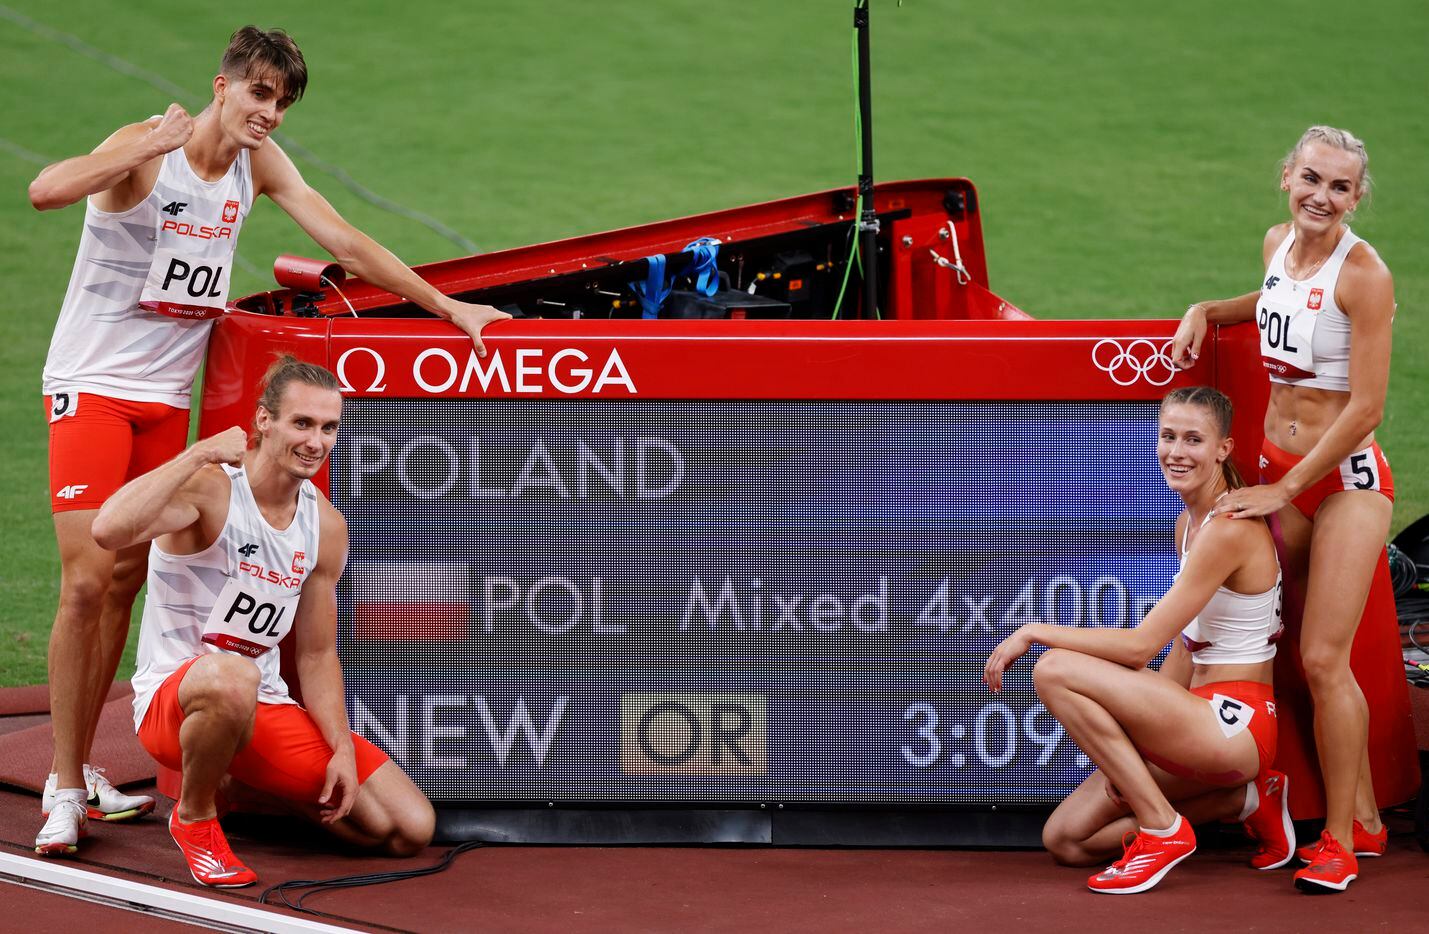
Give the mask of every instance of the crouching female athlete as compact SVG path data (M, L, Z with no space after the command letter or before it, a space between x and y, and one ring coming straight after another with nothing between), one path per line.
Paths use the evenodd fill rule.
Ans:
M1280 629L1280 572L1272 537L1265 523L1210 517L1219 498L1244 485L1230 460L1231 403L1223 394L1205 386L1172 391L1162 402L1157 455L1167 484L1186 503L1175 529L1182 564L1171 588L1135 629L1087 629L1035 623L1022 626L994 649L985 666L985 682L999 691L1004 671L1035 643L1048 646L1032 673L1043 704L1099 768L1055 810L1043 831L1044 844L1058 861L1081 866L1102 861L1124 845L1123 857L1087 881L1093 891L1125 895L1150 889L1196 848L1192 822L1237 816L1262 844L1251 864L1263 870L1285 865L1294 853L1293 829L1285 803L1285 775L1269 770L1276 747L1276 716L1271 683L1276 640ZM1181 635L1158 673L1146 666L1177 633Z

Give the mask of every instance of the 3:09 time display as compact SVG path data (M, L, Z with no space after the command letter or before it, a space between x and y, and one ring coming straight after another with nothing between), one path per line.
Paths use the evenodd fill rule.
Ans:
M1020 753L1035 752L1037 766L1049 768L1066 738L1065 729L1039 702L1020 712L1005 703L996 701L982 705L969 720L949 718L947 709L927 701L914 701L904 708L903 719L913 732L899 747L903 761L916 769L930 769L943 765L953 768L963 768L969 764L969 754L986 769L1000 769L1013 765ZM1091 761L1077 749L1074 760L1077 768L1088 769ZM1067 740L1067 746L1075 751L1075 745Z

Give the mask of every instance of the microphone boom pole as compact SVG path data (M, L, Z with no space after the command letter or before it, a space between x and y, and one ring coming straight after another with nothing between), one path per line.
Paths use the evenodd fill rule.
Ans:
M865 298L860 317L877 317L877 237L880 227L874 205L872 124L871 119L871 81L868 0L862 0L854 8L854 24L857 36L858 54L858 83L861 162L858 184L861 207L858 223Z

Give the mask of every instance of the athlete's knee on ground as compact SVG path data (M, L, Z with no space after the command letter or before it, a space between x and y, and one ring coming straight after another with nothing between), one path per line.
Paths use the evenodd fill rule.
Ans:
M407 807L394 821L394 825L384 844L384 849L391 855L401 857L409 857L421 852L430 844L434 834L435 824L435 814L430 804L423 799L420 804Z
M360 840L362 845L379 851L387 855L405 858L420 852L430 843L434 829L435 817L428 804L426 815L418 808L393 807L385 803L368 809L361 817L354 820L355 838L349 837L350 841ZM310 816L316 821L320 816L315 810Z
M431 843L435 828L435 812L429 800L409 781L403 783L395 793L390 795L391 800L383 803L383 819L387 826L380 845L390 855L401 857L413 856Z
M1082 867L1103 863L1110 854L1105 849L1093 846L1094 832L1083 824L1071 819L1059 819L1059 815L1055 812L1042 829L1042 844L1049 854L1060 865Z
M1088 855L1080 835L1074 834L1069 826L1054 813L1043 827L1041 836L1043 846L1056 862L1065 865L1081 865L1088 862Z
M429 800L393 762L385 763L363 787L361 794L370 796L361 819L361 831L374 840L376 846L388 854L401 857L411 856L421 851L431 842L435 827L435 812Z

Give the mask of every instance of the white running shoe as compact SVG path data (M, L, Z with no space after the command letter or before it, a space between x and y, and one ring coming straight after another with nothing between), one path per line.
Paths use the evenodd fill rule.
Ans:
M155 806L154 798L144 795L128 795L121 792L106 777L103 769L84 765L84 773L88 796L86 803L88 818L113 822L129 820L151 813ZM42 798L42 814L48 818L54 803L58 775L52 772L47 779Z
M78 851L78 841L86 835L87 810L81 789L67 789L55 801L46 821L36 838L35 853L47 856L70 855Z

